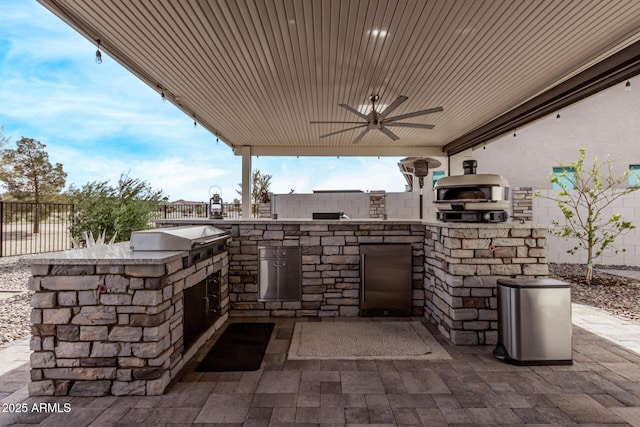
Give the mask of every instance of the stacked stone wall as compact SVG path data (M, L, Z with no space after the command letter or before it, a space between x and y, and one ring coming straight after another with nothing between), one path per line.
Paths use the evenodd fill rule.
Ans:
M386 195L384 191L371 191L369 194L370 202L369 217L372 218L383 219L386 215Z
M425 290L426 296L425 317L437 324L440 330L452 343L460 345L496 344L498 324L497 295L497 281L501 278L534 278L548 275L546 256L546 244L547 228L531 226L468 225L448 226L428 225L425 240Z
M228 269L228 257L225 252L184 269L182 258L161 264L143 265L51 265L45 264L33 265L29 288L36 291L32 299L31 379L29 395L103 396L108 395L160 395L185 363L183 339L184 289L194 285L215 271L221 271L222 305L222 316L213 329L219 328L228 317L228 286L226 280ZM215 331L210 329L209 336Z
M515 220L524 221L531 221L533 218L533 192L532 187L518 187L513 190L512 204L513 208L512 216Z
M236 230L229 249L229 276L231 316L319 317L334 316L358 316L360 301L360 245L368 243L404 243L412 245L413 311L414 315L424 315L424 248L424 225L380 222L351 224L347 223L274 223L241 223L233 226ZM258 246L301 246L302 294L301 301L276 301L270 302L258 301ZM232 225L217 222L215 227L231 229Z

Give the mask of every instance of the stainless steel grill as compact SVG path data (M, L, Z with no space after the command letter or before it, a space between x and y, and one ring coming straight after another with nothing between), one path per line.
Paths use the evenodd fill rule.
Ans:
M230 236L230 232L208 225L200 226L182 226L138 231L132 232L130 243L130 247L132 251L189 251L187 259L184 263L185 267L191 265L195 262L215 255L227 250Z

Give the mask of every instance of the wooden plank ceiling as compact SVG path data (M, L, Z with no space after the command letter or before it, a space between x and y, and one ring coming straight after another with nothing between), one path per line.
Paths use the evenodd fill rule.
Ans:
M639 40L640 4L637 0L488 1L470 0L243 0L120 0L116 1L38 0L91 41L100 40L101 49L152 87L234 149L249 144L256 155L438 155L443 147L624 48ZM392 115L441 106L444 111L403 121L435 125L434 129L392 128L401 139L393 141L378 130L370 130L358 145L351 144L361 130L354 130L321 139L321 135L356 125L309 124L313 121L359 121L356 115L338 106L343 103L367 113L369 94L378 94L382 108L403 94L409 98Z

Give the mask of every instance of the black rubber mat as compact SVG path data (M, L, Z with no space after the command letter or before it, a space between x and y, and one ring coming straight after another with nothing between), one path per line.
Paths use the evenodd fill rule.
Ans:
M230 323L226 329L195 370L199 372L220 372L243 371L254 371L259 369L274 327L274 323Z

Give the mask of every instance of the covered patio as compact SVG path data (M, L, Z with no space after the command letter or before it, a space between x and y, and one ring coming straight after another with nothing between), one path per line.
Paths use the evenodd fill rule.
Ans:
M264 2L207 1L163 2L132 1L88 4L80 0L39 0L42 4L92 42L105 60L116 60L157 92L159 97L170 102L242 157L242 212L250 212L251 158L257 156L440 156L449 175L461 174L461 165L447 164L447 157L483 144L612 85L624 81L640 72L640 4L632 1L608 2L593 0L508 2L367 0L310 2L281 0ZM376 96L378 117L370 117L370 96Z
M28 397L28 339L24 339L7 348L0 349L0 357L5 362L0 379L0 392L4 411L0 416L0 425L85 426L245 425L258 426L297 425L508 425L640 425L640 357L638 350L640 327L637 322L627 321L594 308L573 304L573 366L513 366L494 359L489 346L454 346L439 338L442 345L453 358L448 361L355 361L285 360L295 319L259 318L250 321L272 321L276 323L261 369L251 372L201 373L195 371L195 361L185 367L182 374L162 396L86 397ZM25 414L10 410L8 404L26 404L29 409ZM217 336L195 358L202 357ZM43 408L41 412L31 410L34 404Z
M46 7L96 45L96 57L118 61L166 99L242 157L242 212L250 212L251 161L253 156L413 156L442 158L448 174L459 174L461 165L447 164L449 156L467 151L605 88L624 81L640 72L640 3L573 0L565 2L387 1L275 1L271 2L199 1L138 1L89 3L79 0L39 0ZM623 342L612 342L614 330L624 328L637 342L639 325L574 305L573 366L516 367L495 359L488 339L473 346L453 345L422 317L410 318L424 323L452 357L451 361L287 360L287 352L296 322L335 321L301 316L232 318L224 323L268 321L276 324L259 371L198 374L193 368L223 330L217 331L158 396L28 397L27 381L40 379L23 363L0 376L2 403L25 403L29 411L2 413L0 424L77 425L324 425L561 424L640 424L640 354ZM421 249L425 239L413 248L420 253L418 285L426 290L435 274L424 267L431 253ZM285 232L265 228L267 245L283 245ZM357 270L359 249L352 248L353 270ZM33 410L33 404L51 403L42 411ZM335 243L338 252L324 256L349 256ZM256 253L245 255L253 269ZM531 272L531 276L544 276L545 268ZM325 262L316 254L318 273ZM544 251L534 261L547 263ZM327 289L318 297L326 301ZM474 272L457 276L479 276ZM493 304L493 293L485 298Z

